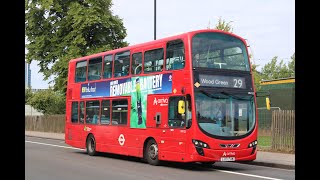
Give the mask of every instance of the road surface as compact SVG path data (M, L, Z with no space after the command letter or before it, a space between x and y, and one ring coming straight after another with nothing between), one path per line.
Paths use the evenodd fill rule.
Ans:
M295 170L291 170L274 168L244 164L227 162L217 162L211 167L205 167L198 164L165 163L160 166L153 166L143 162L138 158L116 155L104 153L97 156L88 156L84 150L71 147L65 144L64 141L52 139L38 138L25 136L25 179L28 180L65 180L69 179L76 180L114 180L148 180L152 179L157 180L194 180L207 179L240 180L267 179L273 180L288 179L286 180L295 179Z

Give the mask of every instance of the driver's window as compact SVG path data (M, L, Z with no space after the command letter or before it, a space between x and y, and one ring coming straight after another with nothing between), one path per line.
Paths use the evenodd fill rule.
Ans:
M169 100L169 107L168 105L169 111L169 118L168 123L169 127L185 127L185 119L184 114L179 114L178 111L178 104L179 100L184 100L184 97L182 96L176 96L174 97L170 97Z

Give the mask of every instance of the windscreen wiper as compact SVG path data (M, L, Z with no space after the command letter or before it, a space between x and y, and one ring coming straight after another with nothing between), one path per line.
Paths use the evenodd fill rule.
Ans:
M232 94L231 94L224 91L219 92L224 95L229 96L235 99L242 100L247 100L249 99L242 98Z
M200 92L201 92L207 96L210 97L211 97L213 96L209 93L203 90L200 90Z
M203 90L200 90L200 92L201 92L207 96L211 98L220 99L228 99L225 97L220 97L216 95L219 94L219 93L228 97L231 97L235 99L242 100L247 100L249 99L239 97L237 96L224 91L216 92L218 93L211 94Z
M220 99L227 99L227 98L216 96L216 94L211 94L203 90L200 90L200 92L201 92L207 96L211 98Z

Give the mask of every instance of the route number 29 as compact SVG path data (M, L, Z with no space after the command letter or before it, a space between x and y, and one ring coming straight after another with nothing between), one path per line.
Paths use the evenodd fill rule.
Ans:
M242 88L243 84L243 83L242 79L233 79L234 84L233 82L234 86L234 88Z

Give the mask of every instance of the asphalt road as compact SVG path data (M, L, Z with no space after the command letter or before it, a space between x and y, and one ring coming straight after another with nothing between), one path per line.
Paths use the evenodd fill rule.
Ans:
M86 154L84 150L73 148L65 144L64 141L51 139L47 139L25 136L25 179L28 180L64 180L68 179L77 180L114 180L148 180L152 179L159 180L193 180L208 179L239 180L268 179L272 180L285 179L295 179L295 170L291 170L274 168L244 164L227 162L217 162L211 167L205 167L198 164L191 164L171 163L167 162L160 166L153 166L143 162L138 158L129 157L103 153L97 156L90 156Z

